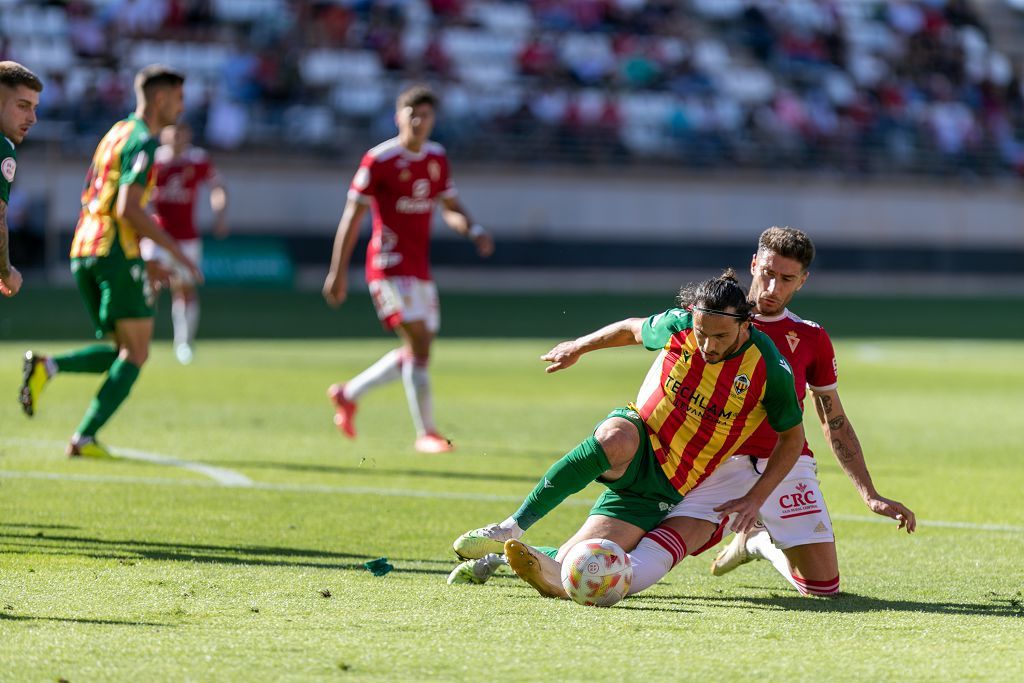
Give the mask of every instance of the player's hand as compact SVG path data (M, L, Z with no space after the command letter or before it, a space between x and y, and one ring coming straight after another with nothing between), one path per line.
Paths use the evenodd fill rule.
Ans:
M473 239L478 255L483 258L489 258L494 252L494 241L490 234L486 232L482 232Z
M889 517L899 522L898 530L902 529L906 529L907 533L913 533L916 529L916 517L912 510L911 510L900 502L875 495L864 500L871 511L877 514Z
M176 256L177 260L188 269L197 285L203 284L205 280L204 276L200 268L190 259L182 253L179 252Z
M559 344L539 358L550 363L545 369L545 372L552 373L570 367L578 360L581 355L574 341L567 341Z
M334 308L338 307L347 299L347 276L343 273L339 273L329 272L325 281L322 291L323 296L328 305Z
M728 514L731 518L730 529L736 533L747 532L753 527L758 518L760 509L764 501L755 499L748 495L739 498L730 500L714 508L714 511L722 513L723 518Z
M154 291L158 292L170 286L171 270L167 268L160 262L156 260L147 260L145 263L147 279Z
M0 278L0 293L7 297L11 297L17 294L23 283L22 276L18 270L12 265L7 276Z

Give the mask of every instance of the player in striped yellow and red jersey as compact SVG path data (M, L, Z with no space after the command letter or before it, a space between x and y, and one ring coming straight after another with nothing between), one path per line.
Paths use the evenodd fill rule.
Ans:
M135 77L136 111L113 126L100 142L94 154L81 197L82 208L71 247L71 268L94 327L96 338L112 337L113 344L98 344L50 358L27 351L20 397L25 414L33 416L44 384L58 371L108 375L88 409L66 450L69 456L108 457L109 453L94 437L126 398L148 356L153 330L152 294L146 268L140 254L139 237L146 236L158 243L200 279L198 267L181 252L176 242L144 210L154 183L153 163L157 135L162 128L175 122L183 110L183 76L170 68L156 64L142 69Z
M553 465L516 512L503 522L467 532L454 541L455 553L470 560L504 550L514 570L545 594L565 597L557 578L558 564L548 559L545 578L521 574L515 558L531 562L531 554L517 540L525 530L566 498L597 478L607 486L580 530L558 552L547 551L557 559L583 538L607 538L630 550L695 486L712 473L766 419L780 437L763 477L739 498L719 500L718 512L730 516L735 530L746 530L755 523L760 506L797 459L804 440L801 415L790 368L769 339L751 326L751 307L731 270L721 277L682 289L678 307L647 319L626 319L569 342L563 342L542 357L551 373L573 365L583 354L597 349L637 344L660 352L642 385L636 405L611 412L590 437ZM698 547L709 540L719 524L695 519L673 533L681 546ZM450 579L459 582L458 567Z

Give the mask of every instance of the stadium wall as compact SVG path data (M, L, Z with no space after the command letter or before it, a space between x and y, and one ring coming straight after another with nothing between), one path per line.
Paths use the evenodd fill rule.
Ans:
M494 233L500 244L490 269L596 269L666 269L677 279L679 270L744 264L757 233L772 223L806 229L822 249L817 266L819 272L866 274L969 274L1024 279L1024 194L1016 181L950 180L931 182L900 180L855 181L786 175L776 178L732 178L719 174L704 177L647 172L623 175L601 170L519 169L513 171L456 165L456 182L473 215ZM300 165L269 158L219 161L231 193L230 220L236 235L283 237L299 272L306 266L322 268L329 258L330 245L355 163ZM85 161L36 162L28 152L19 170L19 189L46 198L48 224L66 244L75 223ZM479 265L470 246L442 228L437 234L434 257L439 266L467 267ZM208 223L208 207L202 202L202 219Z

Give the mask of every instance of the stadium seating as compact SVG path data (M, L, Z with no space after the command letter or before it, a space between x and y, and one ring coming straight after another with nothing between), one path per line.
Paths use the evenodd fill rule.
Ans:
M21 61L61 84L44 92L43 112L73 125L50 129L88 134L130 106L131 88L114 86L144 64L164 61L189 73L188 112L201 141L212 146L280 148L281 134L308 126L287 148L301 153L310 147L350 153L386 129L395 92L415 79L434 83L447 106L436 135L463 157L497 161L591 163L653 163L686 166L829 168L858 173L1020 173L1024 168L1024 96L1014 62L995 44L977 6L964 1L880 3L861 0L761 2L757 0L523 0L409 0L399 3L340 0L294 3L281 0L81 0L62 5L21 0L0 0L0 55ZM223 118L225 107L246 123L244 135L206 136L207 121Z

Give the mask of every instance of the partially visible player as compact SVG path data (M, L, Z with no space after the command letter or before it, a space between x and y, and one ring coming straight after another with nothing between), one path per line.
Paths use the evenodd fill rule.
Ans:
M736 532L751 529L764 502L796 462L805 439L791 370L769 338L751 326L752 308L731 269L718 278L684 288L679 294L679 307L646 319L626 319L580 338L560 344L543 356L549 373L570 367L584 354L594 350L642 343L647 349L660 351L642 384L635 405L615 411L588 438L551 467L517 511L505 521L465 533L454 542L455 553L470 560L504 552L514 571L545 595L565 597L559 578L559 560L581 539L606 537L628 550L656 540L671 543L682 556L709 543L722 528L721 518L726 516ZM720 497L715 503L715 520L681 517L662 521L666 513L729 462L739 446L766 420L779 437L762 476L734 498ZM595 504L586 522L562 548L543 555L518 541L526 529L568 497L596 479L608 487ZM633 582L643 584L643 568L635 566ZM449 582L461 582L462 565L452 573Z
M41 80L32 72L21 64L11 61L0 61L0 294L10 297L18 293L22 284L22 274L10 263L9 246L9 230L7 222L8 202L17 167L15 147L23 141L29 130L37 121L36 112L43 87Z
M67 456L110 457L109 451L96 441L96 434L126 399L147 358L153 331L152 295L139 245L140 236L148 237L174 256L194 277L201 280L199 269L144 209L155 181L153 165L159 130L175 122L182 112L184 76L163 65L150 65L139 71L135 78L136 111L113 126L96 148L81 197L81 211L71 247L71 268L94 327L97 340L111 335L115 344L96 344L68 353L48 357L26 352L20 398L25 415L34 416L44 384L58 372L81 372L107 375L70 441Z
M335 408L335 424L348 438L355 438L354 418L359 398L373 388L402 378L416 433L415 449L427 453L442 453L454 449L450 441L438 433L434 418L428 366L432 342L440 326L439 300L430 271L429 249L430 229L435 201L440 201L442 218L454 231L473 241L480 256L489 257L494 249L492 237L469 217L451 180L444 148L428 139L435 123L437 99L425 86L413 86L397 97L395 119L399 135L378 145L365 154L351 184L348 199L337 230L329 273L323 287L323 295L330 306L339 307L348 296L348 267L366 211L372 211L372 235L367 251L365 274L378 317L387 330L394 330L403 343L347 383L333 385L327 390Z
M177 240L180 248L193 263L200 264L202 260L202 243L195 222L195 206L200 187L204 182L210 185L210 203L214 216L214 235L221 239L228 235L227 217L228 193L223 181L206 151L191 144L192 133L188 124L182 122L165 128L160 134L161 146L156 150L155 159L156 183L151 204L155 219L167 233ZM186 364L191 363L200 314L200 305L196 284L189 270L176 261L171 254L146 237L141 243L142 253L146 261L158 260L170 273L175 354L179 362Z

